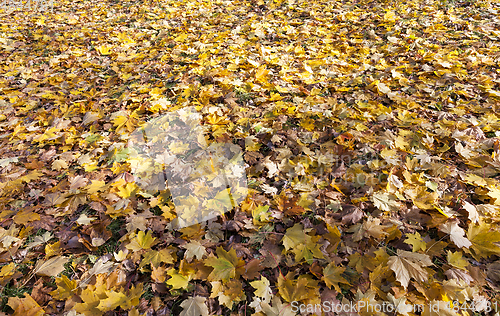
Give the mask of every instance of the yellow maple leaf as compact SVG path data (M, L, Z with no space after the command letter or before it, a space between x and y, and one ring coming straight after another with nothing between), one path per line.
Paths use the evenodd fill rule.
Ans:
M300 276L296 279L294 279L294 272L290 272L284 277L280 274L278 278L278 290L280 295L285 301L289 302L298 301L302 301L319 297L318 285L318 281L314 280L309 276Z
M179 273L174 269L176 268L172 268L167 271L167 274L172 277L166 282L166 283L171 286L172 286L172 289L187 289L187 288L191 279L191 275L187 277Z
M124 111L120 111L116 113L113 113L112 118L111 116L113 124L119 129L123 126L125 125L128 120L128 113Z
M116 261L120 262L126 259L127 257L128 251L126 248L125 251L121 250L120 249L117 253L113 253L113 255Z
M97 308L100 303L101 299L108 297L104 294L100 294L91 287L87 287L87 288L81 291L80 297L83 303L78 303L73 307L75 311L79 313L83 313L86 315L102 315L102 312Z
M285 235L282 240L283 245L285 246L285 250L290 250L291 248L295 255L295 259L297 262L303 259L305 259L308 263L312 263L313 258L324 258L324 256L320 249L320 245L318 242L321 237L319 236L311 236L306 233L312 230L310 229L304 229L302 224L298 223L292 227L287 230Z
M500 255L500 247L494 243L500 242L500 232L490 229L492 228L491 224L480 222L479 225L476 225L471 222L467 233L467 237L472 244L469 248L464 250L470 253L470 248L473 250L472 254L477 260L481 258L485 258L494 255Z
M423 240L421 236L417 231L415 234L406 234L407 238L404 242L410 245L412 245L412 251L415 252L421 250L425 251L426 249L426 242L424 241Z
M299 56L301 56L305 54L305 51L303 47L301 46L303 45L297 45L294 49L294 53L298 55Z
M124 186L120 187L118 187L118 191L117 193L120 197L125 198L129 198L132 194L137 188L137 185L134 183L128 183Z
M45 249L46 259L58 254L60 251L60 241L58 241L52 244L47 244L45 247Z
M388 10L390 11L388 11L384 14L383 18L385 22L395 22L396 20L396 16L394 11Z
M201 260L206 253L205 247L198 241L194 240L193 240L188 243L185 244L181 246L186 249L184 256L189 262L193 257L196 257L196 259Z
M249 136L245 138L245 149L248 151L258 151L262 145L262 144L259 143L257 138L254 136Z
M139 269L150 263L152 267L159 267L159 266L162 262L165 263L171 264L175 262L176 261L175 254L174 250L170 248L166 248L158 251L154 250L151 250L144 254L143 259L139 265Z
M314 130L315 126L316 126L315 121L309 118L301 121L300 125L307 130L310 131Z
M174 39L174 41L179 42L183 42L187 39L188 35L185 33L183 33L181 34Z
M397 197L393 194L380 191L379 192L375 192L372 196L372 200L375 206L381 210L387 212L396 211L400 208L400 204L396 199Z
M86 191L87 189L87 193L91 194L96 193L99 191L103 191L105 187L105 181L99 180L91 180L91 183L86 186L85 189Z
M205 265L209 266L214 268L208 277L209 281L214 281L220 280L227 281L232 278L237 278L241 273L241 269L245 270L244 269L244 261L237 257L235 249L231 248L229 252L224 250L221 246L216 249L217 257L212 256L204 260Z
M40 215L28 209L24 209L19 212L13 217L14 222L19 225L28 223L29 222L40 220Z
M448 249L447 254L447 260L450 265L459 269L461 269L465 270L469 263L466 259L463 258L462 254L463 253L459 251L451 253Z
M102 45L97 47L96 46L96 50L102 55L109 55L111 54L111 50L113 47L109 45Z
M394 142L395 147L402 150L403 151L408 151L410 148L410 144L406 141L404 137L400 136L397 136Z
M270 283L268 279L264 276L261 276L261 280L254 281L249 283L251 286L256 289L254 292L255 295L261 298L263 302L269 303L271 301L272 295L272 290L270 287Z
M16 265L13 263L9 263L11 264L4 265L0 271L0 278L2 278L10 276L14 274Z
M306 239L308 235L306 233L312 230L310 228L306 229L304 229L303 225L299 223L297 223L292 227L287 229L286 233L282 239L282 242L285 248L285 250L288 250L298 245L306 242Z
M486 194L489 196L494 199L495 199L494 202L495 205L500 205L500 188L498 187L491 187L491 186L487 189L489 189L489 192Z
M349 282L343 277L340 275L345 271L345 267L339 267L335 265L335 263L331 262L333 263L330 263L324 268L323 273L323 279L329 288L333 285L336 291L341 292L341 290L338 284L340 283L349 284Z
M138 251L142 249L150 249L153 244L154 246L155 240L157 238L151 236L151 230L146 233L143 231L139 231L137 235L132 239L131 243L126 246L126 248L131 250L134 251Z
M265 65L263 65L259 67L255 75L257 81L263 84L267 84L268 83L267 79L268 73L269 75L269 70L267 70Z
M475 174L467 174L466 176L465 174L464 180L466 183L473 184L484 187L484 186L488 185L487 179L486 179Z
M124 293L112 291L106 291L107 298L100 300L99 305L96 307L103 312L105 312L113 310L119 306L123 305L127 305L128 301L128 297Z
M156 87L155 87L149 91L149 93L152 97L156 97L160 96L163 92L163 89Z
M413 189L409 189L406 191L411 198L414 204L414 205L423 210L434 209L434 205L436 201L438 198L438 193L436 192L428 192L425 186L418 186Z

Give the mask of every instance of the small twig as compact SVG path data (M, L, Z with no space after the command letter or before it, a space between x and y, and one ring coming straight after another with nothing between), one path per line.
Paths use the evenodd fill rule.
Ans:
M285 306L279 311L278 316L280 315L282 311L283 311L292 304L290 302L289 304Z
M430 247L424 252L426 253L435 245L440 241L444 239L446 237L450 235L451 234L447 234L445 235L437 241Z
M266 233L270 234L285 235L284 233L272 232L265 232L259 231L258 233L266 234Z
M281 275L285 281L287 281L286 277L282 274L281 268L280 268L278 263L274 255L268 250L268 251L271 255L275 261L275 263L276 263Z

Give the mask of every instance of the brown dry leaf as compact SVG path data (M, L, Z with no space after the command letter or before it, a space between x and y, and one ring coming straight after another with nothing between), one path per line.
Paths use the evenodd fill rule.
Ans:
M468 285L475 281L470 274L466 271L459 269L447 269L449 270L445 271L445 275L450 279L455 279L458 281L462 280L466 282Z
M151 277L155 282L160 283L165 282L166 278L166 268L160 266L156 268L157 267L152 266L152 270Z
M125 285L127 281L127 276L124 270L120 269L116 269L113 271L107 276L106 281L107 288L118 287Z
M244 279L251 280L257 278L260 274L259 272L264 269L264 266L262 265L263 259L258 259L256 258L246 263L245 268L245 272L243 275Z
M389 227L381 225L381 220L377 218L372 218L371 216L363 223L363 227L364 229L366 234L375 238L378 239L384 238L386 236L390 234L383 230Z
M342 212L339 214L342 224L346 225L359 223L358 222L365 216L365 213L358 207L354 205L347 205L343 204L342 207Z
M36 213L29 209L24 209L19 212L13 217L14 222L19 225L28 223L29 222L40 220L40 215Z
M317 286L318 282L314 280L308 276L300 276L296 279L294 279L294 272L290 272L284 277L280 274L278 278L278 288L280 296L287 302L300 301L319 297L318 287Z
M11 307L14 311L13 316L41 316L45 315L45 312L33 298L29 294L25 293L24 298L14 297L9 297L7 305Z
M286 215L291 216L300 215L306 211L304 208L298 205L297 204L298 197L297 197L290 199L284 195L283 195L279 197L277 201L278 205L277 204L278 209L286 214Z
M345 267L339 267L334 263L330 263L324 268L323 273L323 281L325 281L326 285L331 289L332 284L337 292L341 292L341 290L338 284L340 283L349 284L349 283L341 274L345 271Z
M86 186L89 180L86 178L82 176L79 175L71 179L70 184L70 190L75 190L80 188Z
M51 296L49 295L51 290L47 287L44 287L43 281L42 277L35 282L31 295L32 297L35 301L43 306L44 304L50 300L51 300Z

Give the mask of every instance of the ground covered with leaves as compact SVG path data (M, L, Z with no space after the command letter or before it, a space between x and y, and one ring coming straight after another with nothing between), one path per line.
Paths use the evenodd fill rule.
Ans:
M499 3L482 1L344 2L336 1L77 1L55 1L53 12L0 9L0 311L10 315L295 315L300 304L308 315L307 304L363 302L371 304L393 304L401 315L488 315L499 309L500 255L500 132ZM193 105L201 114L211 142L234 143L244 152L249 193L238 207L211 221L176 230L170 224L177 212L168 191L147 194L136 184L128 158L127 141L132 132L154 117ZM394 315L365 309L359 315ZM421 303L422 312L411 308Z

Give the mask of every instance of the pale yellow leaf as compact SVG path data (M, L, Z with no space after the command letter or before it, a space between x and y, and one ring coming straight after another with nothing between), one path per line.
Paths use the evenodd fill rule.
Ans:
M45 276L56 276L60 273L65 270L64 264L66 264L70 260L66 257L61 256L57 256L44 261L39 261L35 267L34 272L35 274Z

